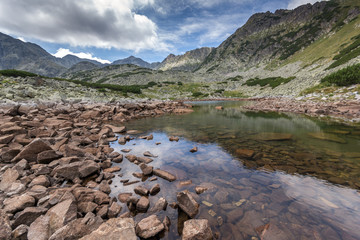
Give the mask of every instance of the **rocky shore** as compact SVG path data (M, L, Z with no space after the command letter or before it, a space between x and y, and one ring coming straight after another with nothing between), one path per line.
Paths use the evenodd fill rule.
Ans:
M169 172L147 165L152 161L150 152L145 156L124 155L109 147L109 142L118 140L120 144L130 139L133 132L127 130L121 123L137 118L161 115L167 113L187 113L192 111L188 105L177 102L154 102L97 104L83 103L60 103L5 105L0 106L0 239L27 239L31 240L60 239L124 239L151 238L168 230L171 223L169 218L158 219L156 213L165 209L168 204L165 198L160 198L154 206L150 206L149 196L155 195L161 190L161 186L155 182L158 177L174 182L177 178ZM140 166L142 176L146 175L151 177L149 181L154 181L153 187L149 189L139 186L134 189L134 193L122 193L115 197L110 196L112 179L126 170L112 164L129 161ZM184 222L182 239L212 239L213 235L206 219L190 219ZM189 191L177 192L176 201L168 206L177 208L190 218L194 218L198 211L199 205ZM138 212L147 212L149 208L151 215L135 223L133 216ZM129 210L119 216L123 206ZM199 194L207 189L196 189ZM124 186L132 183L124 180Z
M312 116L327 116L349 120L353 122L360 122L360 101L356 100L346 100L331 102L319 101L301 100L296 100L292 98L261 98L257 99L251 99L252 103L243 107L253 111L265 111L288 112L303 114L306 114Z

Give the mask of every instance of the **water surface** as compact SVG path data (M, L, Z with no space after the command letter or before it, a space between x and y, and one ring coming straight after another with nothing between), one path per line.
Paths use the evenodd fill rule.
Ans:
M149 198L152 207L159 197L165 197L169 203L176 202L176 192L186 190L193 192L196 199L200 204L200 210L196 218L204 218L208 219L214 232L222 239L250 239L254 237L266 239L360 239L360 230L358 226L360 222L360 128L322 121L304 116L289 114L247 112L242 107L242 102L219 102L215 103L200 103L195 106L195 112L187 115L170 115L133 121L126 124L127 129L141 130L142 134L132 135L135 139L122 146L115 142L110 145L117 151L127 148L132 150L129 154L140 156L147 150L158 156L150 165L169 171L177 176L177 181L171 183L159 178L154 183L144 178L140 183L124 187L119 181L123 179L138 180L131 173L141 172L138 166L125 160L118 165L124 169L113 181L111 194L116 197L118 193L133 192L134 186L141 185L149 188L157 183L162 187L160 193ZM177 210L169 207L157 215L162 219L165 215L170 217L172 224L169 232L161 235L161 239L180 239L182 224L186 216ZM200 195L195 195L195 186L204 186L209 189ZM142 140L138 136L153 134L153 140ZM169 142L169 136L180 136L180 142ZM198 146L198 152L190 154L189 149ZM192 185L182 185L181 181L192 180ZM136 214L136 221L149 214ZM224 110L215 110L216 105L224 105ZM244 152L253 152L252 156L244 156ZM122 212L126 212L128 207L124 206Z

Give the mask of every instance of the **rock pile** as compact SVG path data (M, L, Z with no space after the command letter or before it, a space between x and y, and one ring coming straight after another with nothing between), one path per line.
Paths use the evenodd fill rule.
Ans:
M161 197L154 206L150 206L149 195L156 195L160 190L160 184L155 184L150 190L140 186L134 190L141 198L134 197L132 193L122 193L116 199L109 196L111 189L109 185L116 173L120 173L122 169L111 164L123 162L123 154L114 151L107 143L117 140L117 133L126 133L126 128L106 124L111 121L122 123L131 119L175 112L189 112L188 106L182 103L170 102L151 102L145 103L110 104L87 104L83 103L63 104L50 104L3 106L0 111L0 239L27 239L31 240L54 239L125 239L150 238L165 230L169 230L170 220L166 217L162 222L154 215L149 216L136 224L128 212L119 217L122 207L117 201L127 204L129 211L150 212L154 213L166 209L167 201ZM154 169L148 164L153 160L145 156L135 156L130 154L125 157L139 166L144 175L155 175L170 181L175 181L176 177L170 173L160 169ZM199 205L188 192L178 193L179 207L192 217L196 216ZM205 223L197 224L193 223L186 224L185 233L192 232L190 228L210 231ZM147 156L156 157L146 152ZM131 184L130 181L122 184Z
M289 98L261 98L251 102L253 102L253 104L245 106L244 107L249 110L260 111L266 111L289 112L298 113L310 115L315 116L319 116L324 115L338 117L342 118L351 119L355 121L360 121L360 102L356 100L344 100L335 102L315 101L299 101Z

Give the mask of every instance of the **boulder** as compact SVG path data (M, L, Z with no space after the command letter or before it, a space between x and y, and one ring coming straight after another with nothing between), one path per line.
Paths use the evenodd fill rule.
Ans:
M56 205L47 211L46 216L50 217L49 218L49 225L51 234L53 233L65 225L69 222L77 218L77 207L76 203L73 199L69 199L56 204Z
M86 152L81 149L77 147L70 144L66 144L64 148L65 152L65 156L68 157L84 157Z
M54 160L58 159L64 156L60 153L53 150L50 150L42 152L37 155L37 162L40 164L48 164Z
M21 240L26 240L27 238L28 229L29 227L25 225L21 225L19 226L12 231L12 239ZM0 238L1 240L1 236Z
M44 175L40 175L33 179L29 185L29 187L36 186L34 185L39 185L47 187L50 186L50 182L48 178Z
M158 169L154 169L153 172L153 174L157 176L162 178L171 182L176 180L176 177L172 174L166 171Z
M99 164L94 161L90 160L86 160L79 169L80 177L84 178L91 175L92 174L97 172L101 169L100 168Z
M7 144L11 142L15 135L13 134L9 134L11 135L0 136L0 144Z
M209 225L208 220L204 219L191 219L184 222L184 227L182 233L182 240L212 240L213 236L212 231Z
M100 217L96 217L94 213L88 213L84 218L76 219L70 222L69 223L52 234L49 240L75 240L81 238L86 235L96 230L103 222L103 221Z
M10 213L15 213L24 209L28 207L31 207L35 205L35 200L32 196L25 194L22 195L7 199L4 200L4 211Z
M136 234L140 237L145 239L156 236L159 233L165 229L164 224L158 219L156 215L152 215L148 217L141 220L136 226Z
M34 140L29 144L27 145L23 148L23 150L11 161L16 162L20 160L25 159L31 162L37 161L37 158L38 154L45 151L52 150L52 149L49 144L48 144L44 141L41 139L38 138Z
M50 219L48 216L44 215L43 215L39 217L32 223L31 223L30 227L29 227L27 236L28 240L48 240L51 234L50 233Z
M73 162L73 163L62 165L63 166L58 166L53 170L52 175L56 175L55 174L60 177L62 177L69 180L73 180L81 176L80 175L79 169L83 166L83 163L81 162Z
M7 191L5 190L11 187L11 186L20 176L17 170L16 170L9 168L8 168L2 176L2 179L0 183L0 190L3 191Z
M122 240L137 240L137 238L135 232L135 224L133 219L131 218L113 218L100 225L100 227L96 230L85 236L80 239L83 240L107 240L111 239Z
M12 227L15 228L23 224L28 226L33 222L40 216L46 213L48 209L40 207L27 207L22 211L16 214L15 217L16 217Z
M189 217L194 218L198 213L199 209L199 205L196 201L191 195L190 192L187 191L177 192L177 198L178 204L181 210L183 210Z

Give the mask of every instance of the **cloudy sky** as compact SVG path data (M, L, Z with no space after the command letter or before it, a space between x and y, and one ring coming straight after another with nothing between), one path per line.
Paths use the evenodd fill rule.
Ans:
M278 9L292 9L303 4L316 2L316 0L0 0L0 31L22 40L38 44L52 54L61 57L67 54L73 54L83 58L92 58L103 62L112 61L134 55L150 62L163 60L169 53L180 54L193 49L206 46L216 47L237 29L242 26L251 15L258 12L274 11Z

